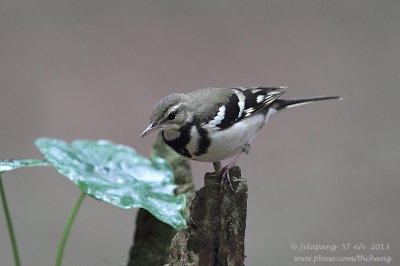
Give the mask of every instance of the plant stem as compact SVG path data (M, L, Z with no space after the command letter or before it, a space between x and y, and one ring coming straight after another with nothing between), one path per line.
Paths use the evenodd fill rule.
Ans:
M85 198L85 192L82 192L74 206L69 218L68 219L60 244L57 254L55 265L56 266L61 266L63 258L65 247L71 230L76 217L84 198Z
M21 265L20 260L16 239L12 223L11 217L9 211L5 193L2 182L2 178L0 174L0 193L5 216L8 229L14 257L15 264L16 266L20 266Z

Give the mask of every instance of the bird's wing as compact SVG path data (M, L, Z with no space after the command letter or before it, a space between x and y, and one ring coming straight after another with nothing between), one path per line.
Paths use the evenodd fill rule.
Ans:
M207 127L210 131L226 128L230 126L239 120L244 119L263 110L272 104L283 92L278 90L282 87L255 87L251 88L247 87L241 87L237 88L208 88L202 89L192 92L194 97L189 97L196 100L190 104L196 111L198 121Z
M246 99L245 104L244 111L240 119L246 118L267 108L271 106L276 99L280 97L280 95L285 92L280 90L287 87L257 87L255 88L233 88L238 90L245 95Z
M190 103L190 107L194 109L196 114L196 117L200 123L206 122L214 118L217 114L222 106L224 106L230 101L230 97L236 93L232 90L227 88L213 88L205 88L194 91L187 94L192 101Z

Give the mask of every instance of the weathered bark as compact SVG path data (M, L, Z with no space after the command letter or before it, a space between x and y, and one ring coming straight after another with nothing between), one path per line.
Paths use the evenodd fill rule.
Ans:
M128 266L162 265L169 262L170 246L171 240L177 231L170 226L158 220L147 211L143 209L140 209L137 216L136 223L136 229L134 237L134 244L131 248L129 256ZM175 182L178 186L175 192L178 194L185 194L187 198L187 205L185 211L185 216L189 217L189 203L194 194L194 188L192 182L192 177L189 163L165 145L161 137L159 136L155 144L152 152L157 155L166 159L171 165L173 169Z
M171 249L171 259L170 266L199 266L205 265L222 266L244 265L244 242L246 222L247 204L247 185L245 180L240 177L240 167L236 167L231 170L230 174L234 191L233 192L227 182L221 187L221 177L217 177L211 173L207 173L205 177L205 186L196 192L191 204L190 211L190 219L188 227L181 229L172 240Z

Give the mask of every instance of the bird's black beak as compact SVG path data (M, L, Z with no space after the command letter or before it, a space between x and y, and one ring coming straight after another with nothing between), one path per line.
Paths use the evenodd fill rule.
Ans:
M143 132L140 136L142 138L151 133L159 129L160 127L161 126L155 125L151 123Z

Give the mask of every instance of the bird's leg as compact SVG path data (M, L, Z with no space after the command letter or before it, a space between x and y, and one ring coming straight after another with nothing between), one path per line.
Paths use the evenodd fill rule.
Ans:
M213 165L215 173L217 173L221 170L222 166L220 161L216 161L218 162L213 162Z
M224 168L222 168L222 166L221 161L215 161L217 162L213 162L214 172L209 175L216 177L220 177L222 176L220 184L221 186L221 192L223 191L223 187L225 179L224 174Z
M222 166L220 161L215 161L217 162L213 162L213 164L214 172L209 174L212 175L210 176L214 176L217 177L221 175L222 170Z
M220 177L222 173L222 166L220 161L215 161L217 162L213 162L214 172L209 174L212 176L215 177Z
M221 171L223 171L223 174L222 185L225 181L225 179L228 180L231 190L234 191L231 181L229 173L230 171L237 163L242 156L249 153L250 149L250 144L247 143L243 149L228 165L224 167Z
M232 191L234 191L231 181L230 177L229 172L237 163L242 156L249 153L250 149L250 144L245 144L244 148L243 149L229 164L222 168L221 167L221 161L213 162L214 171L216 172L212 173L213 176L221 176L222 174L221 184L221 188L227 180L229 183L229 185Z
M225 169L225 173L227 169L228 170L229 170L233 168L237 163L242 156L249 153L250 149L250 144L245 144L245 146L241 152L226 166L224 167ZM229 171L228 172L229 174Z

